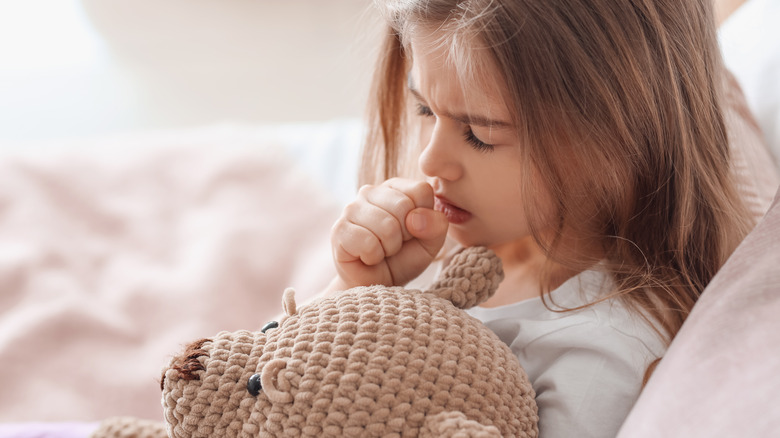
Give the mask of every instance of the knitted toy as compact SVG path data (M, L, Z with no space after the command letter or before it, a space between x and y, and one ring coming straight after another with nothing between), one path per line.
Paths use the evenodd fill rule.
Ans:
M461 310L482 302L494 293L504 275L498 258L486 248L469 248L456 255L439 280L426 292L398 287L374 286L353 288L297 308L291 288L283 294L284 317L278 322L270 322L260 331L223 332L210 339L195 341L164 370L162 381L165 424L138 430L131 419L107 419L92 437L164 436L163 426L170 437L262 437L285 436L329 437L388 436L462 437L537 436L537 411L532 387L513 353L487 327Z

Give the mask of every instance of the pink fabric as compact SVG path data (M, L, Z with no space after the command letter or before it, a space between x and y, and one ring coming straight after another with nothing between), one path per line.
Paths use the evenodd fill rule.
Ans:
M113 415L128 415L152 419L161 419L159 378L162 366L184 343L225 330L257 329L281 311L281 295L286 286L296 287L300 302L320 291L335 274L330 257L329 230L340 210L336 202L296 168L276 146L251 136L229 135L223 130L146 136L98 142L80 146L78 151L0 158L0 421L97 421Z
M621 430L619 437L753 437L776 436L780 430L780 271L780 192L778 192L771 209L730 258L705 291L653 375Z
M90 423L84 422L66 422L64 423L16 423L4 424L0 423L0 438L86 438L97 429L100 423L94 422Z

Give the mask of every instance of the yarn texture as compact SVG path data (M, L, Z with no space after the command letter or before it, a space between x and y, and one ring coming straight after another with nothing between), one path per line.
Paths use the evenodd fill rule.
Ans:
M462 310L490 298L504 277L499 258L486 248L468 248L456 256L437 282L427 291L381 286L357 287L297 307L292 289L286 290L283 300L286 313L277 327L261 331L220 332L214 338L198 340L173 359L164 371L162 404L169 437L263 437L292 436L313 437L416 436L441 437L536 437L538 417L533 389L515 355L488 328Z
M166 427L164 423L157 421L143 420L130 417L114 417L101 423L97 429L90 435L91 437L108 438L154 438L167 437Z

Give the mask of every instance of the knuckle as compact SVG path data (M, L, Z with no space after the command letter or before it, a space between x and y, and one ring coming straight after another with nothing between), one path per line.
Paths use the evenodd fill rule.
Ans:
M338 219L332 226L330 231L331 235L331 239L333 242L338 241L341 236L345 234L346 221L342 219Z
M433 190L432 186L428 183L426 182L420 181L415 184L414 190L420 194L423 195L429 196L433 196Z
M392 240L393 236L397 235L400 231L398 221L393 217L388 216L378 221L377 226L377 231L383 241L388 241Z
M370 239L370 240L365 247L363 252L361 254L361 258L366 264L372 265L380 263L385 257L384 251L378 240L374 239Z
M401 218L405 217L408 212L417 207L414 202L411 198L407 197L402 197L395 201L393 208L395 212L401 216Z
M358 196L361 197L365 197L367 196L369 192L373 190L375 186L368 184L363 184L358 190Z
M355 258L351 253L345 246L340 244L337 244L332 246L332 256L336 263L343 263L353 261Z
M340 220L343 221L347 220L348 218L352 218L356 216L360 212L362 208L362 204L359 202L354 202L345 206Z

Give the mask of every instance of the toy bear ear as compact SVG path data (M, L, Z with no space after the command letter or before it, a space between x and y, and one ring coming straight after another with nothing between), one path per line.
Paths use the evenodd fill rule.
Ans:
M485 301L493 295L504 277L502 263L493 251L484 247L468 247L457 253L428 292L445 299L449 300L457 307L463 309L469 308Z
M297 314L297 310L294 296L295 292L293 288L288 288L284 290L282 302L284 312L287 316L291 316Z

